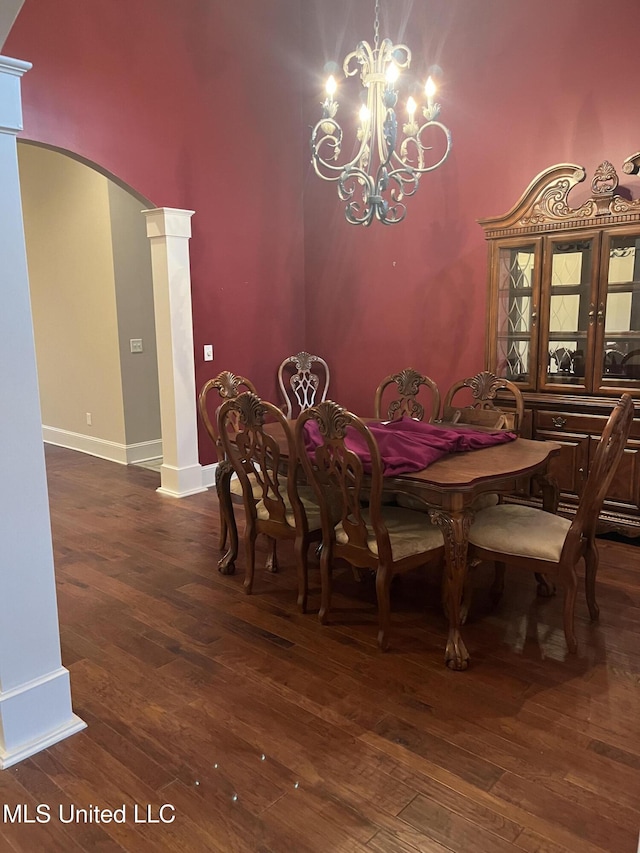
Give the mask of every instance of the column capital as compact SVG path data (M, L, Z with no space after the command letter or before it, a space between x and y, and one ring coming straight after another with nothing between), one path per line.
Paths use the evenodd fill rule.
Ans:
M195 211L163 207L161 208L143 210L142 213L146 218L147 226L147 235L149 238L160 237L191 237L191 217Z
M16 134L23 129L20 87L20 80L24 73L32 67L31 63L0 55L0 133Z

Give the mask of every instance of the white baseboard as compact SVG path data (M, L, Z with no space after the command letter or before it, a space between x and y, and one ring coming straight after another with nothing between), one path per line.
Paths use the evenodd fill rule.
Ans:
M153 460L161 460L163 456L163 452L162 439L155 439L157 440L148 441L135 444L126 445L127 464L136 464Z
M217 462L212 464L202 466L202 483L203 487L209 488L215 486L215 472L217 468L218 464Z
M60 665L56 670L7 691L0 691L0 771L5 769L85 728L86 724L72 712L68 670Z
M73 713L67 724L57 729L19 749L12 751L7 751L0 748L0 770L4 770L24 760L82 730L86 728L87 724Z
M125 465L162 457L162 440L158 439L150 441L127 445L43 425L43 440L47 443L81 452Z

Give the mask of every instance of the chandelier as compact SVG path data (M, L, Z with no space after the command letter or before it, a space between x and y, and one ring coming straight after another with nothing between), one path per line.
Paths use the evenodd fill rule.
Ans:
M432 77L428 77L424 89L425 104L421 109L422 118L417 117L418 105L411 95L406 102L407 121L402 125L402 139L398 140L398 127L395 109L398 101L397 83L403 70L410 67L411 51L405 44L394 45L390 39L379 40L379 0L375 0L374 39L373 49L367 41L361 41L354 50L345 57L343 67L345 78L354 77L359 71L363 89L355 147L356 153L348 162L338 163L343 147L343 131L336 118L339 105L335 97L338 83L332 74L326 82L326 97L322 104L322 117L313 129L311 137L312 160L316 173L324 180L337 181L339 198L346 202L345 215L348 223L369 226L374 217L384 224L394 224L402 221L407 213L403 200L416 192L422 174L435 170L447 159L451 148L451 132L438 120L441 105L434 101L436 87ZM444 134L444 152L431 163L427 153L433 150L426 142L427 133Z

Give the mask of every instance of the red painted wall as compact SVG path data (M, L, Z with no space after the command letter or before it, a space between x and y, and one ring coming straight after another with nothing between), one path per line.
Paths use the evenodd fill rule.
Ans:
M193 209L191 251L196 372L197 387L224 368L249 376L263 395L273 399L276 392L276 367L285 355L304 346L302 191L303 167L300 150L299 0L179 0L27 0L2 51L34 64L23 80L24 137L71 151L94 163L159 206ZM214 343L215 362L203 363L203 343ZM214 461L206 439L201 441L201 462Z
M407 201L408 213L404 223L386 228L377 222L366 228L346 224L335 186L316 178L310 165L305 186L305 246L308 338L310 346L332 361L332 395L358 412L370 413L376 383L389 373L410 365L432 376L444 390L455 380L483 369L486 307L486 242L476 219L504 213L512 207L534 176L553 163L572 162L586 167L589 181L598 164L608 158L621 174L622 161L640 148L640 113L636 89L640 64L634 36L624 38L638 20L638 0L547 0L391 0L384 4L380 36L406 42L413 51L412 71L437 63L444 71L441 118L453 133L453 149L447 162L437 171L423 177L417 195ZM327 60L339 61L362 39L373 41L372 0L317 0L302 7L305 52L319 73ZM304 105L308 126L318 121L322 81L317 77Z
M27 0L3 52L35 63L23 82L25 137L67 149L96 163L158 205L196 209L191 247L197 385L225 367L250 376L265 396L276 397L275 368L284 355L305 347L328 358L333 373L330 396L364 414L371 412L374 388L385 374L411 365L431 375L442 387L483 367L486 304L486 245L477 218L505 213L539 171L563 160L584 165L590 174L606 158L619 168L623 159L640 148L640 113L637 108L638 55L632 40L639 7L633 0L503 0L390 0L383 4L381 35L410 44L415 72L437 62L444 71L442 118L454 134L451 158L435 173L425 176L401 226L347 226L334 186L320 181L309 166L308 128L317 121L325 61L339 61L362 39L373 40L373 0L113 0ZM202 363L202 344L215 344L216 361ZM213 461L208 445L202 444L201 461Z

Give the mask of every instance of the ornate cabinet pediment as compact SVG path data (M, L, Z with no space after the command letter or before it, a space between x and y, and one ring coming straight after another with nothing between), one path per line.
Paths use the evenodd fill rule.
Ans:
M591 183L592 196L578 207L572 207L568 198L572 189L585 180L586 172L582 166L567 163L554 165L540 173L530 184L514 207L503 216L482 219L478 222L485 230L487 239L504 236L564 229L603 227L603 217L609 224L620 224L637 216L640 212L640 199L629 199L616 193L619 184L618 175L610 161L603 161L594 173ZM623 161L622 171L627 174L637 174L640 168L640 151Z

